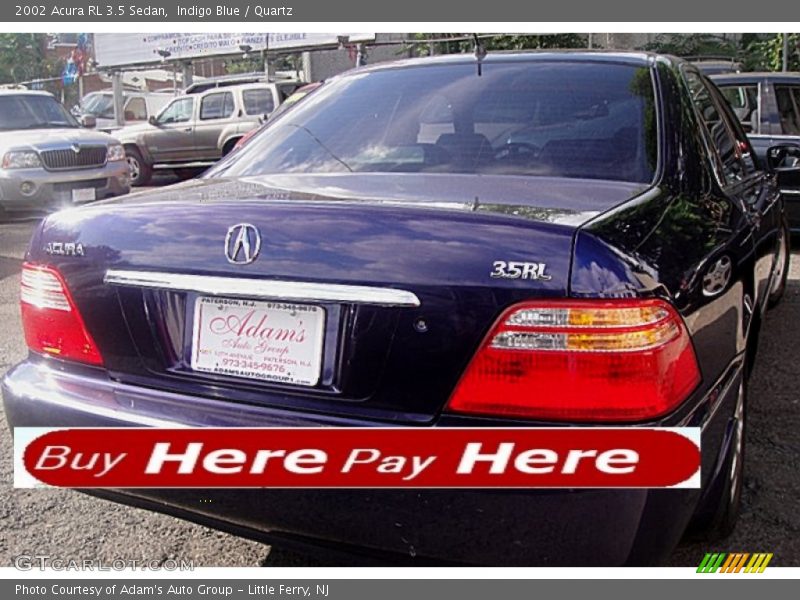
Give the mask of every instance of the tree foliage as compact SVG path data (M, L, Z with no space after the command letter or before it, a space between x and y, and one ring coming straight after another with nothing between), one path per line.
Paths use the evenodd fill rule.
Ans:
M499 34L491 36L481 36L480 42L488 51L497 50L514 50L560 48L588 48L587 34ZM413 44L411 49L413 54L420 56L431 54L446 54L470 52L474 49L474 41L469 34L437 33L416 33L411 37L419 43Z
M763 70L778 71L782 69L783 43L782 34L769 34L747 33L735 38L712 33L661 33L640 49L683 57L698 58L728 58L740 62L745 70ZM499 34L480 38L482 45L488 50L561 49L588 48L588 34L563 34ZM474 43L468 34L436 33L417 33L412 36L415 42L411 49L413 55L443 54L470 52L474 49ZM790 61L789 70L800 70L800 33L789 34Z
M0 83L15 83L59 76L63 65L59 65L57 61L49 58L46 53L48 38L47 34L41 33L0 33Z
M747 70L755 70L778 71L782 70L783 54L783 34L769 34L742 41L745 46L745 66ZM789 55L788 68L792 71L800 71L800 34L793 33L788 35L789 41Z
M645 45L644 50L684 57L722 57L736 58L739 51L739 45L736 41L713 34L704 33L674 34L659 34L654 41Z

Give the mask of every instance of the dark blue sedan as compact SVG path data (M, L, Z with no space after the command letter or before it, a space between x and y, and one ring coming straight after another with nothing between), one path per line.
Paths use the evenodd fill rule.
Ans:
M719 538L735 527L742 485L747 388L764 313L784 292L789 256L786 216L772 168L760 163L738 121L715 86L692 65L672 58L639 53L541 53L438 57L363 68L335 78L197 181L52 215L35 232L22 273L22 315L30 356L6 375L1 389L11 426L523 426L540 425L688 426L702 428L702 489L480 490L208 490L200 503L196 490L103 490L95 493L275 544L335 547L395 564L588 565L658 564L688 531Z

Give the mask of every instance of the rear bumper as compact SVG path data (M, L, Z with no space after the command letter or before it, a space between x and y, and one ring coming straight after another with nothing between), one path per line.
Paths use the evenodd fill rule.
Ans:
M98 492L102 497L170 514L258 540L345 547L378 557L387 563L430 562L496 565L595 565L656 564L666 559L680 538L700 499L700 490L253 490L131 489ZM76 375L30 361L22 363L7 374L2 386L4 405L10 426L235 426L244 427L342 425L375 425L370 423L240 405L217 400L167 393L113 382L101 372ZM722 394L703 426L703 482L712 475L724 442L724 432L733 407L734 392Z

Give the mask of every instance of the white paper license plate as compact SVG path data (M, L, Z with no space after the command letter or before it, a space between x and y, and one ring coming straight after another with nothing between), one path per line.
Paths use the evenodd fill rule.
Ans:
M73 189L71 193L73 202L81 202L92 201L96 199L96 192L95 188L82 188L80 189Z
M198 297L194 310L191 367L195 371L300 385L312 386L318 383L321 372L325 319L325 310L318 306L213 297Z

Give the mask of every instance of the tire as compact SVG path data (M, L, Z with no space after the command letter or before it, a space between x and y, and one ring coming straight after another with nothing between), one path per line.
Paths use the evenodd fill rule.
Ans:
M781 235L779 251L777 259L778 271L771 287L768 299L768 308L773 308L779 304L785 292L789 271L791 255L791 235L787 225L784 224L781 231Z
M739 386L734 413L729 422L730 444L722 466L709 488L709 493L703 500L689 528L687 538L712 542L724 540L733 532L740 513L743 484L745 453L745 439L747 385L743 375Z
M136 148L126 148L126 158L129 166L131 182L131 186L135 187L148 185L152 177L152 166L144 160L140 151Z

